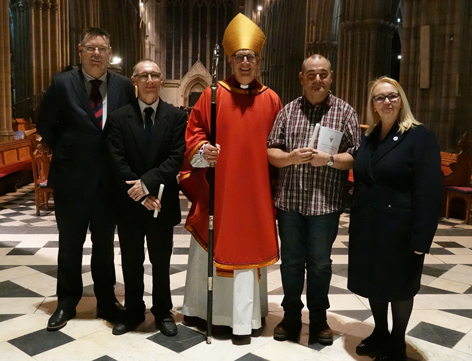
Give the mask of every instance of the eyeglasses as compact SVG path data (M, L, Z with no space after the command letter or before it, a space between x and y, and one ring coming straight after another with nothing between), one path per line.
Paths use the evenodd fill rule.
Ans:
M384 103L387 98L389 101L390 102L394 102L398 101L400 97L398 93L393 93L386 96L384 95L378 95L373 97L373 100L378 103Z
M243 62L245 57L246 57L248 62L254 62L256 58L256 55L254 54L235 54L233 56L237 62Z
M143 72L141 73L132 75L140 81L144 81L143 82L148 80L150 75L152 81L155 81L160 79L162 74L160 72L156 72L150 73Z
M90 45L84 45L82 46L86 51L88 53L94 53L97 49L100 54L105 54L109 49L109 47L104 46L102 47L98 47Z

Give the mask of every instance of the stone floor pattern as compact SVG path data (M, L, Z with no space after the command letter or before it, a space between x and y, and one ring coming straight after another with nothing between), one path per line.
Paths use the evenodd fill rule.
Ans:
M328 314L328 321L335 334L333 346L308 344L308 311L304 309L302 335L299 343L274 341L272 337L272 330L284 315L280 305L283 296L278 263L268 268L269 314L262 329L255 332L248 345L234 345L229 333L214 334L210 345L206 343L204 331L182 325L182 309L190 236L182 225L175 228L174 250L171 262L171 284L175 316L180 334L169 339L156 330L153 318L148 309L146 320L136 331L120 336L111 335L112 325L101 319L97 319L90 270L91 243L89 237L84 245L83 266L84 295L77 309L77 317L69 321L67 326L56 332L47 332L46 322L56 307L56 266L58 235L53 211L42 211L39 217L35 215L33 185L27 185L16 192L0 196L0 360L22 361L27 360L49 361L58 360L103 361L162 360L220 361L229 360L247 361L268 360L274 361L331 360L372 360L355 354L355 346L373 330L373 322L367 300L347 291L348 214L342 214L339 232L332 252L333 270L330 293L331 307ZM472 360L472 226L455 219L441 220L430 254L426 256L421 289L415 300L414 308L407 332L407 352L409 360L459 361ZM122 302L124 290L118 241L115 237L115 259L117 274L117 295ZM145 301L150 308L151 269L147 259L145 279L146 290ZM188 203L182 195L181 201L184 220L188 210Z

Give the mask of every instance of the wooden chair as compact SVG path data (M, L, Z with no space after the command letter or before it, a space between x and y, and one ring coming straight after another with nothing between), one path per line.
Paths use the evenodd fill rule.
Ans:
M465 223L468 224L470 216L471 211L470 211L472 203L472 187L461 187L449 186L445 187L446 193L446 207L445 216L448 220L449 216L449 210L450 200L454 198L459 198L464 200L466 205L465 212Z
M49 210L49 200L53 195L53 189L47 186L47 182L50 164L50 158L51 156L48 147L40 141L36 145L36 149L33 150L31 154L35 193L36 215L39 216L41 207L45 206L46 210Z

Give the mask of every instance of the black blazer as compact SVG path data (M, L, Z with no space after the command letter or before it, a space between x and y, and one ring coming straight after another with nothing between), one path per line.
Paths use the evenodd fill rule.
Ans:
M424 255L416 255L413 251L429 252L438 222L442 190L439 146L434 134L422 125L417 126L401 134L398 130L398 125L394 126L384 140L377 146L380 130L380 124L370 135L363 138L354 163L354 190L349 229L349 268L348 289L362 296L386 300L404 300L414 296L419 289Z
M174 225L178 224L181 219L179 196L179 189L176 178L182 165L185 146L185 131L187 119L186 113L160 99L154 123L154 137L148 146L145 136L143 120L137 98L132 103L111 114L108 121L109 133L109 146L114 177L118 184L120 189L117 199L120 205L119 213L127 218L134 217L153 217L153 212L147 210L140 202L136 202L128 196L127 191L131 186L124 183L128 180L142 179L150 193L157 196L160 184L165 186L162 201L162 209L156 220L157 224Z
M110 180L110 174L107 144L107 121L102 131L96 123L95 118L85 86L82 72L79 68L68 72L57 74L53 79L42 100L37 125L38 132L53 151L52 161L48 179L48 184L53 188L55 192L80 197L94 194L100 184L107 186ZM129 79L113 72L107 72L107 116L113 111L129 103L135 98L134 87Z

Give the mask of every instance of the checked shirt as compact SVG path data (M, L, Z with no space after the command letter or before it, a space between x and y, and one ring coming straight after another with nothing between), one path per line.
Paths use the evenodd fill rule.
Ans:
M314 106L309 103L305 96L299 97L288 104L279 112L268 138L268 147L281 149L288 152L298 148L308 147L310 139L318 122L323 126L343 132L339 153L347 152L353 155L359 146L361 135L357 115L352 107L344 101L330 93L324 102ZM348 176L348 170L340 170L326 166L314 167L309 164L301 165L292 165L278 169L278 175L274 203L277 208L289 211L295 211L306 216L323 215L343 210L343 195Z

